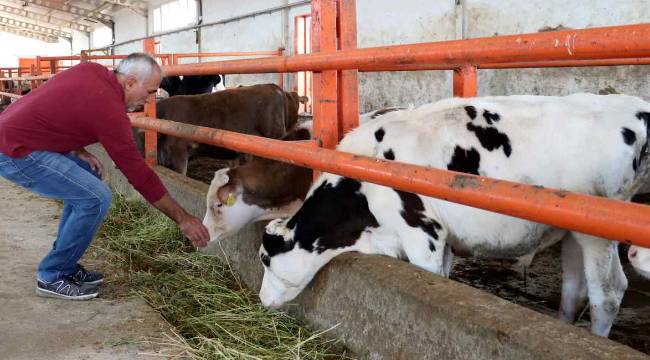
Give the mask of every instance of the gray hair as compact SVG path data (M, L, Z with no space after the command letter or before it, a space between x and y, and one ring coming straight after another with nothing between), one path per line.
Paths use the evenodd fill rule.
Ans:
M115 70L115 73L125 75L134 75L140 83L144 82L155 70L162 74L162 70L154 58L145 53L132 53L120 62Z

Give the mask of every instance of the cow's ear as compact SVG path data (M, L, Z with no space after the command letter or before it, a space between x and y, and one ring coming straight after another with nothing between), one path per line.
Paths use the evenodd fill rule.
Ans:
M221 187L220 187L217 193L217 196L220 202L221 203L230 206L234 205L236 199L242 192L241 186L235 183L229 183Z
M211 182L211 187L219 188L220 187L228 183L230 178L228 174L230 169L231 168L225 168L215 171L215 173L213 179Z

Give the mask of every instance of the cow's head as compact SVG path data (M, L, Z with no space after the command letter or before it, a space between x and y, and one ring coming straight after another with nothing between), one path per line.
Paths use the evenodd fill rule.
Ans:
M260 299L265 307L276 308L293 299L307 286L319 269L329 262L333 258L341 251L326 251L321 253L313 249L304 249L293 240L294 232L286 227L286 220L277 219L272 221L267 225L266 230L259 253L260 259L264 267L264 276L260 294Z
M234 169L227 168L216 171L208 191L206 199L206 212L203 222L209 232L211 241L217 240L224 234L238 231L251 222L291 216L300 206L309 186L310 176L310 171L287 164L260 158L254 158L246 164Z
M650 279L650 248L644 248L632 245L628 252L628 257L630 262L637 271L643 276Z
M360 191L361 185L359 181L329 175L330 179L325 181L323 176L297 213L288 220L277 219L267 225L259 255L265 271L259 298L266 307L278 307L296 297L308 284L320 269L337 255L344 252L361 250L369 237L372 228L378 227L378 223L368 208L366 197Z
M249 205L244 202L242 198L243 189L241 183L235 179L231 179L230 174L231 170L228 168L217 170L210 185L206 200L206 213L204 217L203 223L209 231L211 241L217 240L225 233L239 230L254 218L260 213L259 207Z

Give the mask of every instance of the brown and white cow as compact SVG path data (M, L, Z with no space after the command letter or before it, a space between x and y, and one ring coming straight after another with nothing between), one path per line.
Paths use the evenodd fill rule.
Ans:
M628 252L628 258L630 262L637 272L647 279L650 279L650 248L645 248L632 245Z
M251 222L291 216L302 205L302 201L306 195L312 180L312 170L264 158L254 157L244 165L231 169L227 168L216 171L206 198L207 209L203 222L209 231L211 241L218 240L223 234L235 232ZM297 126L282 139L286 141L307 140L311 138L312 121L308 121ZM390 112L404 110L401 108L387 108L360 115L359 120L361 124Z
M156 106L158 118L190 124L277 139L283 138L298 119L297 111L299 98L290 95L274 84L259 84L229 89L212 93L197 95L181 95L160 100ZM197 143L193 141L160 134L158 141L158 164L186 175L188 160L191 155L198 155L218 157L233 157L232 151ZM143 135L137 133L136 141L141 152L144 151Z
M259 157L253 157L247 163L232 169L226 168L216 171L206 198L206 204L207 208L203 223L209 231L211 240L216 240L226 233L236 232L250 222L290 216L300 207L312 180L312 173L310 169ZM288 141L307 140L311 138L310 122L293 129L283 140Z

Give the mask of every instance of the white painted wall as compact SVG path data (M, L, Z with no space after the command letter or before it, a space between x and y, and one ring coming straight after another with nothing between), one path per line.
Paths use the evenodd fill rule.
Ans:
M147 23L147 19L131 10L127 9L121 9L113 14L113 19L115 23L115 40L117 44L128 40L147 36L148 30Z
M81 50L85 50L89 49L90 45L90 38L88 33L72 30L72 50L73 54L80 54Z
M61 39L58 43L46 43L33 39L6 33L0 32L0 44L2 50L0 52L0 67L18 67L19 63L19 58L24 57L29 57L33 58L37 56L66 56L71 55L71 49L70 42Z
M650 20L650 1L646 0L530 0L526 1L504 0L498 2L487 0L466 0L468 5L468 15L467 28L469 37L483 37L487 36L537 32L546 27L584 28L641 23ZM619 66L613 67L535 69L501 70L479 70L478 87L479 95L535 94L548 95L563 95L578 92L590 92L597 93L606 89L614 89L619 92L639 96L650 100L650 86L648 82L650 71L649 66Z
M358 47L364 47L482 37L497 35L536 32L545 27L561 26L579 28L647 22L650 17L650 0L644 0L428 0L357 0ZM612 88L619 92L637 95L650 99L649 67L618 67L505 70L479 70L479 95L500 95L521 93L558 95L582 91L595 92ZM260 50L268 50L284 46L287 54L293 54L293 28L295 16L310 12L309 5L202 28L199 44L193 30L160 38L162 52L202 51L206 52ZM366 111L386 105L416 105L452 96L452 71L428 71L422 72L360 73L360 111ZM203 24L282 5L300 0L253 0L241 1L219 0L203 0ZM147 27L146 21L132 12L125 10L115 15L117 42L145 35ZM230 75L227 81L228 86L277 81L276 74ZM119 47L118 54L141 50L141 43ZM293 76L287 75L285 88L293 88ZM166 0L153 0L151 7Z

